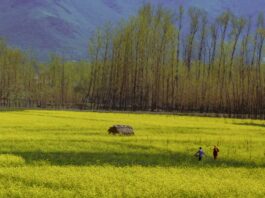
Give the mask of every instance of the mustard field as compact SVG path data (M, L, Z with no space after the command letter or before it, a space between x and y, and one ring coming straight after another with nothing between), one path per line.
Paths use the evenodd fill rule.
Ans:
M173 197L264 197L265 193L265 121L169 115L143 114L79 112L67 111L48 111L27 110L0 112L0 197L93 197ZM127 137L109 135L107 131L109 127L116 124L130 125L134 128L135 136ZM194 155L201 145L206 155L201 162ZM218 160L213 160L212 151L214 145L218 146L220 150Z

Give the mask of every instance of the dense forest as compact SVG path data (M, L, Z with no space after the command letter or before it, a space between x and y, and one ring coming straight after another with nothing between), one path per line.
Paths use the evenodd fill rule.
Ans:
M41 63L27 55L19 50L8 47L4 41L0 41L0 106L13 107L40 107L44 108L53 107L92 109L121 110L166 111L238 114L258 115L265 116L265 69L264 58L265 22L262 14L252 18L239 17L228 11L223 13L215 19L208 18L205 11L195 8L185 10L182 6L176 11L166 9L162 7L156 7L146 4L139 10L138 15L116 25L108 24L96 31L89 41L88 52L89 59L82 61L65 61L63 57L53 55L49 62ZM183 24L187 17L190 24Z

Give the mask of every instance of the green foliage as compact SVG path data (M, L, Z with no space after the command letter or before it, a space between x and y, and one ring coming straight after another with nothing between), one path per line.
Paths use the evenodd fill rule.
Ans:
M137 16L132 18L126 23L114 28L111 32L108 41L104 40L105 29L94 34L102 39L94 39L93 51L98 52L91 65L94 69L89 95L95 102L97 108L104 108L135 110L167 110L228 113L233 114L264 114L264 105L260 102L264 100L264 65L262 61L264 38L262 31L265 27L263 16L259 15L255 33L252 30L251 21L241 17L237 17L228 11L223 13L213 22L208 22L206 13L196 8L191 8L188 12L190 20L188 33L182 30L182 19L184 12L181 7L176 16L169 10L159 7L153 7L148 3L139 12ZM112 54L106 62L105 54ZM107 43L111 43L109 48L104 47ZM98 81L94 79L105 79Z
M159 6L155 7L150 4L145 4L134 17L115 25L106 24L103 28L98 29L90 39L88 49L89 61L66 62L62 57L53 55L48 63L40 63L16 49L11 49L1 40L0 45L0 106L11 107L53 107L106 109L160 111L197 112L204 112L247 115L264 117L265 113L265 70L264 57L265 27L263 14L259 14L256 21L235 16L229 11L224 12L214 20L208 20L207 13L197 8L192 8L186 12L182 6L175 13L171 10ZM185 24L185 29L183 22L184 17L190 18L190 24Z
M0 90L0 106L9 107L47 107L48 105L55 106L72 106L70 105L81 103L82 99L86 96L88 88L88 82L90 70L89 63L84 61L76 62L65 62L62 58L55 55L51 57L51 61L47 63L42 63L30 58L19 50L10 48L6 46L4 41L1 41L0 46Z

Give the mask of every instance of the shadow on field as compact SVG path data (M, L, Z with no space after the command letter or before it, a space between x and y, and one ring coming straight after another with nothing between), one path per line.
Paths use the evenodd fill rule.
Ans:
M22 112L26 110L23 108L7 108L3 107L5 108L1 107L0 106L0 111L1 113L8 112Z
M191 156L181 153L171 153L173 152L165 153L129 153L101 152L97 152L93 153L89 152L37 152L23 152L1 153L4 154L9 154L16 155L20 157L24 158L25 162L30 165L43 164L47 164L59 166L82 166L99 165L97 166L110 165L119 167L130 166L141 166L152 167L156 166L163 167L172 167L176 166L185 167L207 166L212 167L248 167L250 168L265 167L265 164L257 164L253 162L240 161L232 160L222 160L214 161L211 159L205 159L201 162L197 161L196 157Z
M235 123L235 125L245 126L249 126L260 127L265 127L265 124L249 123Z

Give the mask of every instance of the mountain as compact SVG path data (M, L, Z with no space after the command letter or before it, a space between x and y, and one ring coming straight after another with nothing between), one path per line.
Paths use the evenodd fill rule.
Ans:
M122 19L127 19L131 16L136 14L141 5L146 2L150 2L155 5L159 4L173 9L177 9L179 5L183 5L187 9L191 6L198 7L208 12L210 17L213 18L221 12L228 9L237 15L252 16L265 11L265 1L263 0L172 0L81 0L1 0L0 9L0 36L6 39L10 45L27 50L34 54L41 59L46 59L51 52L60 54L69 59L76 59L85 58L87 53L87 46L88 40L91 35L98 27L102 27L108 21L115 23Z

